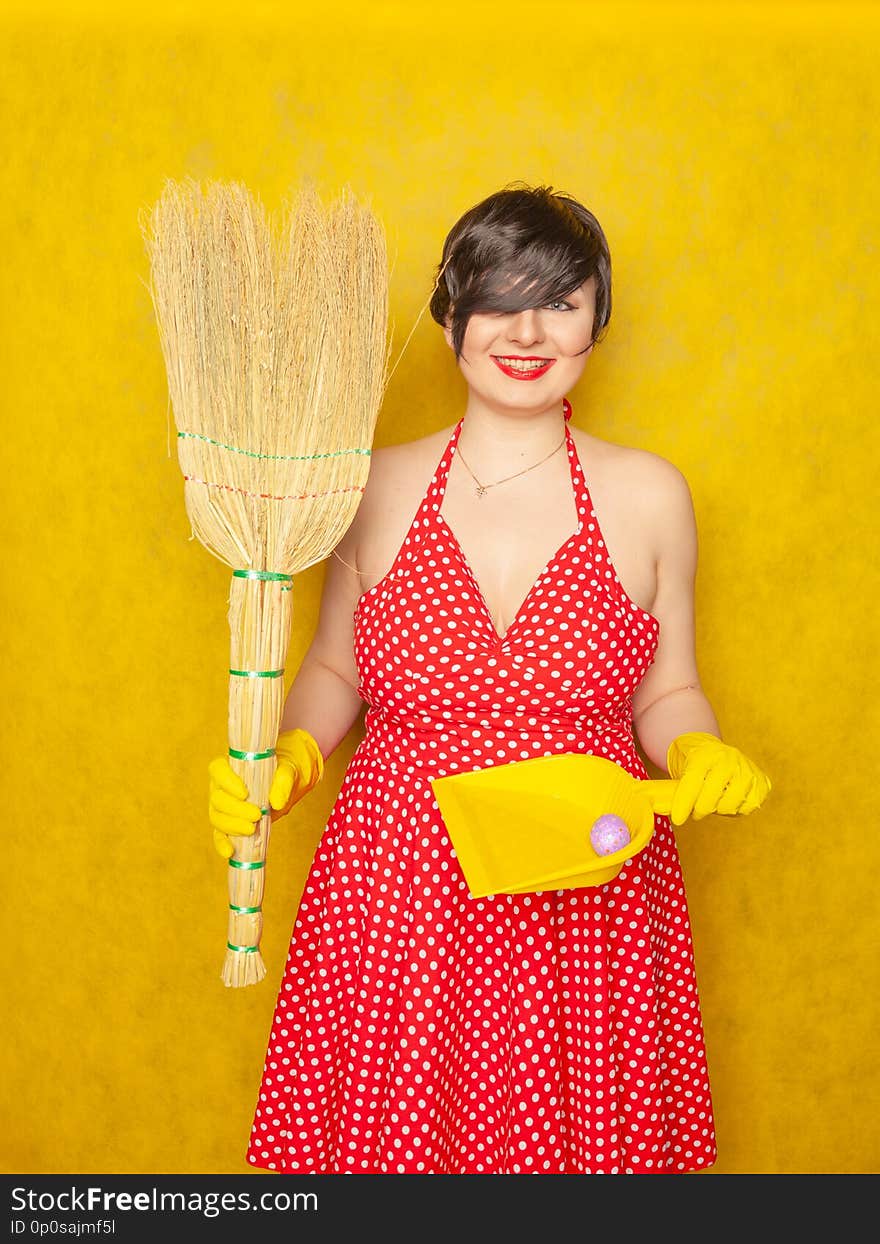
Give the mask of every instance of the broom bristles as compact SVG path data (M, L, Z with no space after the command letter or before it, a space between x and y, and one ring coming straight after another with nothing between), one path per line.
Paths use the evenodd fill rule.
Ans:
M369 452L389 368L387 261L384 234L373 214L347 191L326 210L311 183L304 183L284 206L280 228L274 229L260 201L239 183L209 183L204 192L194 180L167 183L144 228L152 268L153 294L178 436L178 452L186 483L186 504L194 532L210 551L231 567L254 566L264 556L272 569L293 574L327 557L352 522L369 470Z
M383 231L370 211L346 191L326 210L311 184L305 183L285 206L279 229L243 184L211 182L204 191L192 178L180 184L170 181L141 227L151 262L151 288L176 424L187 511L195 534L212 553L234 569L229 604L230 645L229 762L247 783L250 799L266 809L283 704L283 672L290 632L291 604L290 576L327 557L349 527L359 504L369 470L370 447L388 374L387 261ZM253 836L232 839L235 851L229 870L230 917L222 980L233 987L256 982L266 974L259 950L265 857L271 823L267 810ZM271 578L241 578L242 570L270 572Z

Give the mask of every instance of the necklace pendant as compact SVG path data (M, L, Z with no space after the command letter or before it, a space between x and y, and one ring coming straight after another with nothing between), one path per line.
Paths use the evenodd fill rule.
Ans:
M476 488L476 493L478 498L482 498L487 490L486 486L478 484Z

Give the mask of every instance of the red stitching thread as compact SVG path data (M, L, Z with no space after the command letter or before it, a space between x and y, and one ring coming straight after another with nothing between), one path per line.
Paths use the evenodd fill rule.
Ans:
M324 496L353 491L364 491L364 486L352 486L345 488L325 491L313 494L305 494L281 496L270 494L259 494L229 485L208 481L184 474L184 480L191 482L196 482L208 487L213 487L236 492L246 496L264 499L286 500L316 498Z

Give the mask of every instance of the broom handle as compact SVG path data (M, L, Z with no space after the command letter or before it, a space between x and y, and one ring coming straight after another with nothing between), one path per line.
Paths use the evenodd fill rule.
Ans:
M289 640L292 609L291 576L276 572L250 569L233 571L229 602L230 647L229 692L229 764L247 785L249 801L258 804L263 814L253 835L232 837L233 855L228 862L229 911L226 954L221 978L229 986L253 984L266 974L259 949L263 926L262 903L265 887L265 866L271 822L268 796L276 766L275 750L284 704L284 668Z

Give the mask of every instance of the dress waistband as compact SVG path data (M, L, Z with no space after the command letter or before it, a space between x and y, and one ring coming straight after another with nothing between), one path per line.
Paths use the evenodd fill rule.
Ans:
M569 753L595 753L600 749L607 756L609 743L619 763L638 762L630 722L611 722L607 717L539 721L534 718L525 718L521 724L510 725L511 718L487 720L434 718L429 715L402 716L374 707L366 714L366 733L357 754L379 756L382 767L390 772L437 777L447 772L461 772L507 762L495 759L500 754L518 752L520 757Z
M454 717L427 713L397 714L382 706L369 706L365 720L367 729L391 729L429 737L445 734L461 737L462 731L473 730L528 736L564 737L573 734L603 734L632 735L631 718L623 713L617 718L605 714L568 716L498 714L488 717L463 712Z

